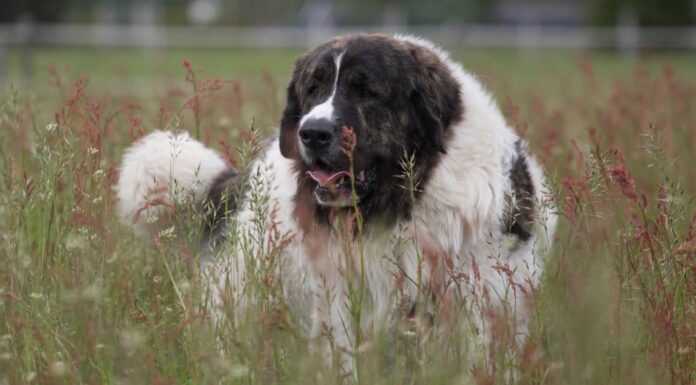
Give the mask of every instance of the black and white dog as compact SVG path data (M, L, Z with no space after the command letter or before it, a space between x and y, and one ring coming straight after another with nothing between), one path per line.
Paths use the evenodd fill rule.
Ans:
M241 188L238 175L216 153L185 135L157 131L135 143L124 156L117 188L120 218L142 233L154 228L181 190L192 193L196 200L213 206L210 216L227 218L221 233L235 231L234 244L223 247L204 269L207 283L215 290L219 305L231 298L243 309L250 267L269 254L272 243L282 246L276 270L292 310L311 338L331 332L334 343L344 351L354 350L352 338L355 319L350 310L349 289L358 283L363 286L361 329L387 322L400 308L412 315L419 301L435 303L454 311L472 295L485 296L502 307L521 309L519 294L537 285L556 222L541 168L527 152L524 143L507 123L493 99L480 83L442 50L422 38L358 34L339 37L317 47L297 60L289 87L279 135L264 148L245 175L256 187ZM216 224L208 221L205 229L216 232ZM478 314L478 325L484 325L484 315Z

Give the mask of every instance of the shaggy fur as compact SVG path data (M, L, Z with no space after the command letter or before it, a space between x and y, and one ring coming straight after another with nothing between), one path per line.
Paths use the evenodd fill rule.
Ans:
M202 201L209 192L216 179L222 174L229 173L227 165L218 154L189 137L187 133L176 134L169 132L155 131L132 145L123 156L118 183L115 187L118 200L117 211L122 222L129 225L140 235L152 234L153 230L161 229L166 222L165 218L169 216L169 210L179 201L192 198L197 201Z
M237 205L238 174L224 165L221 159L186 136L156 132L133 145L124 158L118 189L120 216L140 230L148 223L138 214L147 208L152 196L167 195L164 186L186 186L201 200L226 201L228 215L234 215L236 238L204 269L206 281L215 292L216 305L232 303L243 312L248 274L246 261L281 250L276 262L287 302L300 325L305 325L307 335L323 342L316 346L328 354L328 333L339 351L353 351L352 319L347 299L349 289L364 277L365 295L360 328L388 325L400 308L412 315L420 300L428 303L421 307L444 319L466 309L473 311L478 330L487 337L486 315L472 305L474 297L490 298L494 308L507 307L519 311L519 333L524 333L525 316L520 295L536 287L556 223L540 166L527 154L524 144L505 121L494 100L475 78L440 49L425 40L406 36L352 35L332 40L301 57L296 63L280 128L280 137L269 145L247 171L251 185ZM414 159L413 180L418 190L404 189L403 160L411 155ZM345 182L334 182L350 170L351 159L355 194L345 194ZM347 353L339 359L348 370L353 362ZM260 238L258 220L260 214L264 223ZM171 143L183 140L183 151ZM422 288L416 285L419 274L423 276Z

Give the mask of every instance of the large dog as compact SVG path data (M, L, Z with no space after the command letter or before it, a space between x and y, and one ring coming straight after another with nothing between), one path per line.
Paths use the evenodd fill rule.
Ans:
M354 331L387 324L397 316L415 317L420 311L444 318L473 307L478 328L486 336L486 316L480 304L485 299L495 307L523 311L523 295L537 284L556 223L542 171L481 84L443 51L426 40L413 37L357 34L339 37L317 47L296 60L278 135L263 148L242 179L213 152L184 134L156 132L135 143L125 154L117 188L121 218L141 231L148 232L168 210L180 190L193 192L194 199L212 208L203 227L222 246L204 270L207 283L215 290L218 308L231 303L239 309L245 308L251 270L273 258L288 304L309 337L331 336L330 340L344 352L352 351ZM353 310L357 302L362 308L358 319ZM520 313L519 329L523 332L525 316ZM340 360L350 367L349 354Z

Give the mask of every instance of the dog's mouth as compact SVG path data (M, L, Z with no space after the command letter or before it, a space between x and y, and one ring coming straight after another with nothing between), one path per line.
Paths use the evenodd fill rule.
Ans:
M328 162L320 156L305 164L310 168L305 175L316 183L314 194L317 204L334 208L355 206L368 194L370 183L376 179L376 167L367 167L356 173L353 169L353 155L357 141L355 131L350 127L344 126L341 133L343 140L338 149L344 157L339 157ZM350 171L345 170L350 167Z
M306 174L318 184L318 187L326 188L332 190L339 188L350 182L350 173L346 171L341 171L330 173L324 170L320 169L316 169L312 171L307 171Z
M366 191L369 183L368 173L364 170L359 172L354 178L349 171L342 170L335 171L320 167L315 167L311 170L306 172L307 177L317 183L314 192L315 199L319 205L333 207L348 207L360 202Z
M315 168L306 172L307 176L317 183L314 193L317 203L324 206L339 207L351 206L353 197L351 183L351 174L347 171L330 171L319 168Z

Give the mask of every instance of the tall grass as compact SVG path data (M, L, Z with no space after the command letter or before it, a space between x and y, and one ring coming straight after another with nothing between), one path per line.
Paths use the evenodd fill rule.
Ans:
M503 351L481 349L473 359L453 342L420 332L422 325L404 324L374 336L360 345L360 377L346 377L323 366L296 324L272 273L277 266L277 249L268 248L263 266L256 266L251 293L255 306L237 322L215 325L203 299L195 237L166 229L156 234L154 244L136 238L115 220L113 190L120 154L129 143L154 128L191 128L201 140L218 149L230 162L245 165L259 139L247 114L251 109L268 125L280 114L275 81L269 77L255 84L207 79L186 62L185 71L189 85L173 79L156 101L139 94L117 96L90 84L87 76L69 80L55 70L51 84L36 90L5 89L0 104L0 384L47 383L123 383L134 384L269 383L290 384L358 382L366 384L503 384L692 384L696 379L696 173L696 82L682 78L668 67L656 72L633 67L625 74L601 81L591 61L583 61L576 73L584 86L568 94L562 108L550 107L529 88L514 92L530 97L505 102L507 116L525 137L548 170L562 222L542 282L531 303L534 316L526 342ZM261 188L256 198L261 211L265 197ZM352 313L360 317L359 294Z

